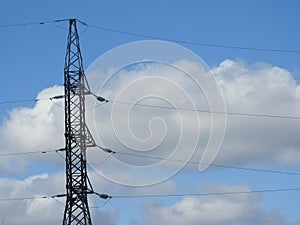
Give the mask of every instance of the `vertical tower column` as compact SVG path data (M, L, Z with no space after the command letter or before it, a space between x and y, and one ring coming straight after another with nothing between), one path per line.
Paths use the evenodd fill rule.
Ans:
M66 161L66 202L63 221L63 225L92 225L87 195L94 192L88 177L86 167L86 151L87 147L96 146L94 141L86 125L85 118L85 95L91 93L85 87L85 78L79 42L79 38L76 25L76 19L69 19L69 29L67 49L66 53L64 71L65 108L65 139Z

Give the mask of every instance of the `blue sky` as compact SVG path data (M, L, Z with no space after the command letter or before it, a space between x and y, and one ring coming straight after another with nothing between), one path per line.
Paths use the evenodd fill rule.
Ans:
M31 1L0 0L0 48L2 81L0 85L0 102L49 96L61 92L63 83L63 70L68 26L66 22L2 28L1 25L26 23L71 18L77 18L91 25L152 36L215 45L270 49L295 50L300 51L298 22L300 18L298 1L238 1L234 0L222 1L109 1L105 2L93 1L86 3L79 1ZM178 209L187 224L225 224L300 224L300 216L298 210L299 192L278 192L233 197L223 196L209 196L201 198L113 199L102 208L94 211L95 224L127 224L134 225L143 224L182 223L174 214ZM215 73L225 97L225 101L228 110L255 113L264 113L297 116L300 111L299 102L299 52L256 51L185 44L181 44L198 55ZM216 163L237 166L300 172L298 160L300 152L299 143L297 136L299 120L255 118L236 118L229 115L224 143ZM96 188L114 195L178 193L205 192L210 191L253 190L300 187L298 176L234 170L230 169L210 168L201 174L196 167L188 166L175 176L159 186L143 188L131 188L117 185L106 181L91 171ZM21 152L60 148L64 145L62 133L63 111L62 102L57 102L58 106L43 100L39 105L34 102L9 104L0 104L1 127L0 152ZM64 190L63 178L64 162L56 153L46 155L24 156L17 158L2 158L0 170L0 194L2 198L16 196L32 196L58 192ZM99 56L112 49L131 42L145 40L144 38L78 25L81 49L86 70ZM6 212L6 224L38 224L46 219L33 209L40 204L58 217L62 216L63 208L56 202L37 202L24 204L25 213L17 216L14 212L15 203L0 202L0 208ZM217 212L218 204L233 210L227 212L231 217L224 216L224 222L213 220L211 215ZM99 171L112 168L115 164L109 160L102 165L95 168ZM196 216L198 207L207 212ZM103 108L102 112L109 117L109 108ZM127 81L126 77L118 82L115 87ZM210 212L205 203L215 206ZM7 196L5 192L8 188L14 191ZM117 175L124 176L127 174L118 174L120 168L115 168ZM104 140L109 141L109 133L105 134ZM235 206L240 204L241 211L237 212ZM33 132L28 137L23 132ZM118 143L110 143L118 149ZM102 205L101 201L95 200L97 205ZM104 223L96 222L101 217ZM24 185L24 190L20 189L19 184ZM196 153L195 160L200 158Z

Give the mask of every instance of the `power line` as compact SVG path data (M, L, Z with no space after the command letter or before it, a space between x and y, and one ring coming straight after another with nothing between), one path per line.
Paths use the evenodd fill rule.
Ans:
M5 101L0 102L0 105L7 104L19 103L30 102L37 102L41 100L46 100L44 99L22 99L20 100Z
M248 47L237 46L229 45L213 44L198 42L189 41L177 39L168 38L151 35L148 35L140 33L131 32L114 29L96 25L90 25L86 23L82 23L85 25L91 28L99 29L105 31L126 35L144 38L154 39L173 42L184 44L202 46L218 48L223 48L240 50L255 51L275 52L288 53L300 53L300 50L279 49L264 48Z
M117 154L124 155L132 157L137 157L151 159L159 160L163 160L173 162L178 162L182 163L200 165L200 164L215 167L233 169L248 171L257 172L261 172L279 174L291 175L295 175L299 176L300 174L300 173L286 171L278 170L272 170L256 168L247 167L243 167L227 165L222 164L206 163L194 161L187 161L179 159L172 159L160 157L143 155L137 154L120 152L114 151L110 149L101 147L102 146L96 146L101 149L105 152L110 153L110 157L113 154ZM99 175L91 165L92 164L89 164L90 168L96 172ZM102 165L108 158L108 157L101 163ZM92 165L96 165L98 164L94 164Z
M160 198L177 197L196 196L217 196L222 195L220 196L227 195L236 195L247 194L266 193L270 193L285 192L300 191L300 188L284 188L280 189L266 189L258 190L240 191L236 191L220 192L216 192L196 193L176 194L167 194L147 195L116 195L110 196L113 198Z
M143 107L153 108L166 109L172 110L191 111L200 112L204 113L219 114L234 115L238 116L257 117L273 118L284 119L288 119L299 120L300 118L300 117L293 116L277 115L269 114L249 113L231 112L213 111L202 109L197 109L177 107L173 107L156 105L144 104L138 103L134 103L119 101L111 100L107 100L108 102L120 104L131 105Z
M0 199L0 202L20 201L32 200L39 199L53 199L59 204L65 206L65 203L60 202L57 198L62 197L66 197L62 195L54 195L52 196L40 196L26 197L8 198L4 198ZM109 195L109 198L105 199L104 203L103 204L90 207L92 209L99 209L104 207L108 202L111 199Z
M216 192L212 192L194 193L172 194L155 194L133 195L110 195L100 194L95 192L96 195L105 200L107 200L104 205L106 204L108 200L112 199L121 198L164 198L177 197L198 196L215 196L236 195L248 194L267 193L289 192L300 191L300 188L280 188L276 189L261 189L245 191L236 191ZM26 200L43 199L51 199L63 197L67 197L64 195L53 195L51 196L37 196L27 197L5 198L1 198L0 201L22 201ZM99 206L102 207L104 206Z
M160 160L164 160L172 162L178 162L190 164L201 165L199 164L215 167L224 168L241 170L257 172L262 172L278 174L295 175L299 176L300 174L300 173L286 171L276 170L271 170L255 168L247 167L243 167L227 165L222 164L206 163L194 161L188 161L177 159L171 159L160 157L151 156L147 156L129 153L115 152L117 154L131 156L144 158Z
M3 28L18 27L30 26L35 25L43 25L53 23L64 22L70 20L68 19L57 19L59 20L43 21L31 22L23 23L7 24L0 25L0 28Z
M28 200L41 199L54 198L50 196L34 196L32 197L24 197L8 198L4 198L0 199L0 201L19 201Z
M107 198L109 199L106 199L102 205L100 205L89 207L92 209L99 209L104 207L108 202L109 200L110 202L111 198Z
M25 155L36 154L44 154L54 152L64 151L66 149L62 148L59 148L61 149L51 150L42 150L34 151L24 152L8 153L2 153L1 152L0 157L15 156Z
M55 96L42 98L30 99L10 100L12 101L0 101L0 105L9 104L19 103L30 102L36 102L44 100L49 100L53 101L52 100L64 98L64 96L62 95L59 95Z
M102 26L90 24L87 23L76 19L79 22L84 26L108 32L116 33L124 35L132 36L142 38L161 40L184 44L192 45L209 47L218 48L233 49L237 50L256 51L272 52L287 53L300 53L300 50L285 49L265 48L249 47L230 45L215 44L200 42L177 39L176 39L144 34L135 32L124 31L117 29L110 28ZM53 23L55 24L61 22L69 21L69 19L59 19L57 20L32 22L24 23L6 24L0 25L0 29L14 27L18 27L38 25L43 25Z

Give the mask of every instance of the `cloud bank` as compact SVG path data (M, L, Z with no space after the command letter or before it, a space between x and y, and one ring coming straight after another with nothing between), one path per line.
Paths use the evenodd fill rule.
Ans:
M228 112L250 113L293 116L300 115L300 91L299 84L288 70L262 63L247 65L241 61L225 60L212 70L223 93ZM300 141L298 137L300 120L228 115L226 134L216 162L232 165L255 165L266 168L278 166L287 168L297 166L300 159ZM187 197L171 205L153 205L146 203L142 206L144 223L152 224L224 224L288 224L280 212L265 212L259 195L243 196L225 196ZM33 108L22 107L13 109L0 126L0 154L62 148L64 145L64 123L63 101L54 102L45 100L37 102ZM0 169L1 179L0 192L2 198L34 196L60 193L64 191L64 160L55 153L0 157ZM133 135L151 145L158 141L159 145L150 151L133 151L135 153L165 158L170 155L180 136L180 118L174 110L144 108L136 106L132 108L129 120ZM19 202L0 202L1 211L12 224L52 224L62 220L63 206L53 199L36 199ZM95 107L93 100L87 100L87 121L98 143L117 151L133 152L132 150L120 143L111 124L111 103ZM156 163L161 160L116 155L105 161L108 154L92 148L88 153L88 160L98 172L111 174L122 179L148 179L148 177L135 171L123 171L121 167L116 167L115 159L139 167ZM101 94L108 99L114 99L117 90L121 90L128 82L137 77L148 77L160 73L167 77L173 77L169 70L160 71L158 66L150 65L141 70L126 70L105 88ZM209 114L200 112L200 138L192 160L200 160L209 135ZM205 99L205 94L200 94L181 76L177 76L176 81L181 81L182 86L192 98L197 107L206 109L210 105ZM95 218L104 217L108 225L117 224L119 213L109 208L95 212ZM49 97L63 93L63 87L51 87L39 93L38 98ZM236 186L229 184L218 185L218 190L251 190L250 185ZM115 184L100 179L96 181L99 188L104 185L103 191L111 189L117 191ZM175 166L171 162L165 164L149 175L156 176L161 171L171 169ZM163 104L169 107L168 102L155 99L143 99L142 104ZM188 138L176 157L186 154L187 149L191 148ZM180 65L187 70L196 69L191 62L180 61ZM182 113L187 125L195 122L193 115ZM179 184L175 184L171 176L171 181L163 190L176 190ZM52 166L52 171L41 174L42 164ZM143 94L146 90L144 86L140 86L135 95ZM161 87L157 85L148 85L148 89ZM193 134L192 130L186 129L187 133ZM153 193L160 188L152 188ZM120 189L125 192L131 189ZM122 129L118 132L128 132ZM96 113L95 118L91 112ZM178 101L183 100L178 96ZM163 135L154 136L158 133Z

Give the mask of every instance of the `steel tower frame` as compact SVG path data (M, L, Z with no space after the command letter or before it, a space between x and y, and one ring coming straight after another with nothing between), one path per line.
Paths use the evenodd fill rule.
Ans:
M76 19L69 19L69 29L64 71L65 112L65 139L66 161L66 203L64 212L63 225L92 225L87 196L94 193L92 186L87 174L86 163L86 151L87 147L92 147L96 146L95 142L86 124L85 117L85 95L91 94L90 90L85 85L85 76L83 67L78 34L76 24Z

